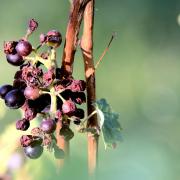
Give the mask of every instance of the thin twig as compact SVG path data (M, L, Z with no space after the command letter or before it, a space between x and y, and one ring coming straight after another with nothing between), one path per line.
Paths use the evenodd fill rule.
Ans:
M115 36L115 33L113 33L109 42L107 46L100 57L95 66L95 69L97 69L100 63L107 52L108 51L111 44Z

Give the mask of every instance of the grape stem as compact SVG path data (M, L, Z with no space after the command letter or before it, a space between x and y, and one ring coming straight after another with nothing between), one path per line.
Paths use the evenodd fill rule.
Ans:
M92 103L96 101L96 96L95 77L95 73L94 69L95 69L94 65L93 56L93 37L94 17L94 6L95 0L90 0L87 4L85 9L84 16L84 24L83 33L81 41L81 48L84 61L85 73L87 88L87 105L88 115L91 115L95 110L95 108ZM98 153L98 141L99 137L98 134L92 134L90 131L88 134L88 171L90 175L94 175L96 170L97 165ZM87 122L87 129L99 129L97 115L95 114L89 118Z

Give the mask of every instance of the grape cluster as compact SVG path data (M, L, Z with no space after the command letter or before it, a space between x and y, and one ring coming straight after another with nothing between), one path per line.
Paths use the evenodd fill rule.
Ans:
M57 122L61 122L62 127L59 133L69 140L73 137L73 133L69 126L72 121L76 125L80 125L81 121L84 117L84 110L77 106L86 102L86 97L84 92L87 84L82 80L76 80L70 75L63 72L62 68L57 68L56 57L56 48L60 46L62 41L61 33L53 29L46 34L40 34L40 45L35 49L28 40L29 36L37 29L38 23L33 19L31 19L28 24L26 35L17 41L12 41L4 42L4 51L8 63L14 66L18 66L19 70L15 73L12 85L7 84L0 87L0 96L4 101L7 107L11 109L21 109L24 115L21 119L16 121L16 129L18 130L25 131L29 129L32 120L38 116L41 121L39 127L33 127L30 134L21 136L20 141L25 153L29 158L34 159L40 157L45 146L49 149L54 148L54 155L58 157L58 148L56 144L56 138L53 133L55 132Z

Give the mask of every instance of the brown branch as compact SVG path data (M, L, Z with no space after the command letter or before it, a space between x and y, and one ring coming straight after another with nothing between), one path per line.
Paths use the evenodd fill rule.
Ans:
M86 5L89 0L73 0L71 4L71 9L69 17L69 21L67 26L65 42L63 54L62 61L62 68L66 73L71 74L72 74L73 70L74 55L75 55L78 40L78 36L82 19L84 11L84 9Z
M96 99L95 84L95 75L94 71L93 52L93 35L94 15L94 0L91 0L91 1L87 3L84 14L84 26L83 33L81 41L81 46L84 62L85 70L85 74L87 86L87 105L88 115L90 115L95 109L93 105L93 101L94 103ZM97 165L98 145L98 136L88 133L88 166L89 172L90 174L94 174ZM94 115L89 119L87 123L87 127L95 128L99 128L98 127L97 115Z
M64 47L62 61L62 66L63 74L67 74L72 75L73 70L73 66L74 58L76 50L78 40L78 36L82 19L84 11L86 4L89 0L72 0L71 7L69 15L69 19L66 32L66 35ZM56 132L57 142L58 147L64 150L65 154L65 158L67 159L69 155L69 145L70 147L69 141L65 140L65 138L59 134L62 127L62 124L60 120L57 124ZM61 168L64 164L64 160L63 159L58 161L58 164Z

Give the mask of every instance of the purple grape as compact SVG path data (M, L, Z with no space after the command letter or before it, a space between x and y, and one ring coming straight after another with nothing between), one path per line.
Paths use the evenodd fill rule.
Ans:
M29 157L31 159L36 159L40 157L42 155L43 151L43 147L39 145L34 145L36 146L29 146L24 148L24 151L27 157Z
M40 97L34 100L28 100L28 104L30 108L32 108L36 109L37 114L38 113L42 113L40 112L43 111L45 107L46 108L49 104L50 106L51 100L50 95L48 94L42 94Z
M23 64L24 62L23 57L21 55L17 54L8 54L7 53L6 58L9 64L16 66L19 66Z
M75 117L82 119L84 118L85 114L83 109L77 108L74 114Z
M5 96L5 95L14 88L12 86L7 84L8 85L4 85L0 87L0 96L3 100Z
M41 128L45 133L50 134L54 132L56 128L56 122L54 120L50 119L46 119L42 121L40 125Z
M16 49L17 53L21 56L27 56L31 53L32 49L32 45L27 41L26 41L20 40L22 41L19 41L16 47Z
M23 94L20 90L16 89L10 91L6 94L5 98L5 102L6 106L7 106L12 109L17 109L21 107L25 102L25 98Z
M36 87L31 87L29 86L25 88L24 93L25 97L28 99L34 100L37 99L40 95L39 89Z

